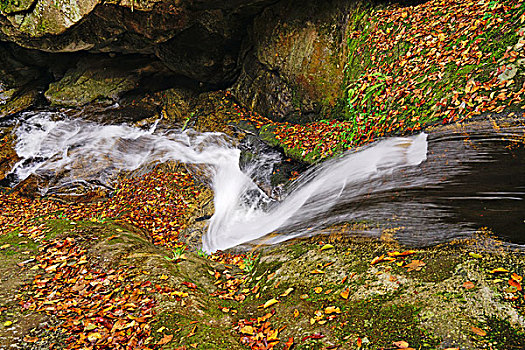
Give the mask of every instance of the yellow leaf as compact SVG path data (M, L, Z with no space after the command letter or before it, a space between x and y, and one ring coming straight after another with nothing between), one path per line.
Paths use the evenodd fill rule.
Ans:
M0 245L0 250L3 250L11 246L10 244L5 244L1 246Z
M265 308L267 308L279 302L277 299L274 298L269 300L262 306Z
M87 337L87 338L90 342L94 342L102 338L102 335L100 333L94 332L95 333L90 333Z
M160 276L160 279L163 280L167 280L169 277L166 275L164 274Z
M253 335L254 334L254 330L252 326L245 326L240 329L240 331L241 333L249 335Z
M490 273L494 274L497 273L508 273L509 271L509 270L499 267L501 268L497 268L490 271Z
M376 257L372 260L371 265L373 265L383 261L385 256L386 255L380 255L382 256Z
M312 271L311 270L311 274L322 274L326 273L322 270L316 269Z
M335 247L331 244L325 244L321 249L321 251L332 249Z
M471 256L471 257L479 259L482 258L482 255L472 252L469 252L469 256Z
M277 329L272 331L267 335L267 340L269 341L276 340L278 335L278 331L279 332Z
M298 310L296 309L295 309L293 314L294 318L297 318L299 315L300 314Z
M188 297L189 294L185 292L175 291L171 293L173 295L179 297Z
M341 313L341 311L339 307L332 306L328 306L330 307L325 308L325 312L326 314L330 314L334 313L339 314Z
M281 297L285 297L289 295L294 289L295 288L288 288L285 292L281 294Z
M14 323L11 321L7 321L3 323L4 327L9 327Z
M322 287L316 287L315 286L314 291L316 294L320 294L322 291Z

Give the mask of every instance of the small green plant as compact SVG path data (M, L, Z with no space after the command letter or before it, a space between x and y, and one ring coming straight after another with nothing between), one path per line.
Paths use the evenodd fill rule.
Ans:
M207 258L209 257L209 254L205 251L203 249L199 248L197 251L197 255L200 257Z
M253 271L259 259L259 254L250 253L246 255L246 256L243 260L241 267L245 272L249 273Z
M176 261L180 259L184 253L186 249L186 247L184 246L179 246L181 247L177 247L171 252L173 253L173 257L171 257L165 256L165 259L171 262L172 261Z
M189 122L194 115L196 113L192 112L191 113L186 119L183 125L182 130L183 131L185 131L187 127Z

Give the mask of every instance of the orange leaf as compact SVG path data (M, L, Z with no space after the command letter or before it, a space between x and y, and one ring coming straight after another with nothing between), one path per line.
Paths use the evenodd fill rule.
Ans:
M480 336L482 336L482 337L487 335L486 331L483 330L477 327L471 326L471 328L472 332Z
M515 273L514 272L511 276L512 279L517 282L521 282L523 278L522 276L518 275Z
M410 344L405 341L396 341L398 342L393 342L393 345L397 347L397 348L404 349L408 348Z
M349 288L347 288L341 292L340 295L343 299L347 300L349 296Z
M284 350L290 350L294 343L294 338L292 337L290 337L288 341L285 344Z
M166 344L172 340L173 336L174 335L166 335L157 343L158 347L159 345L163 345Z
M474 283L469 281L468 281L464 283L463 286L466 289L471 289L475 287Z
M362 340L359 336L357 339L357 346L360 348L362 345Z
M521 284L513 279L509 279L509 285L517 288L517 291L521 291L522 289L522 288Z
M378 257L376 257L372 260L371 265L373 265L381 262L384 261L384 257L386 256L382 255Z
M408 269L408 271L419 271L426 265L423 261L419 260L412 260L411 263L408 264L404 266L404 267Z
M393 251L395 252L390 252L387 254L391 257L402 257L410 255L416 254L416 251L412 250L408 250L410 251L406 251L399 253L401 252Z

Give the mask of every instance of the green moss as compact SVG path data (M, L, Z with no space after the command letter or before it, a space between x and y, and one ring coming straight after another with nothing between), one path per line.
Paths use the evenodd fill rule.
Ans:
M492 349L525 349L525 332L517 330L507 321L499 319L495 317L488 317L486 325L488 329L487 336L480 340L484 343L490 343L493 345ZM485 330L485 325L481 325Z
M1 250L0 249L0 254L7 255L14 255L29 251L33 253L37 251L38 244L32 240L27 238L23 235L19 235L18 230L15 230L0 236L0 246L9 245L9 246Z
M349 335L362 337L366 337L371 341L372 348L391 347L392 342L403 340L409 343L412 347L420 349L434 349L439 343L439 339L437 339L427 332L419 325L418 316L419 308L413 305L407 304L392 304L390 299L382 297L351 303L343 307L344 315L343 327L342 332Z

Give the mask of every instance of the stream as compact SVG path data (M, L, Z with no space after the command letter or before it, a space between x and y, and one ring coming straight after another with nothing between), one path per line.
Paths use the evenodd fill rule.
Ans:
M308 169L288 187L279 200L269 197L261 188L269 186L272 170L284 159L275 151L259 154L246 164L240 164L241 150L233 146L232 140L220 133L198 133L191 130L165 129L156 124L143 129L126 125L103 125L79 119L70 119L56 112L25 112L18 118L16 127L17 143L15 149L21 160L13 168L10 176L14 185L34 173L48 179L48 187L42 189L42 194L50 194L81 185L112 188L120 172L136 170L156 162L175 161L201 165L210 179L214 193L215 213L209 221L208 230L203 239L203 249L210 252L247 244L274 244L297 237L315 234L328 226L340 223L366 223L367 229L360 233L379 237L385 228L390 228L399 242L411 246L425 246L471 236L482 227L487 227L506 243L525 248L525 130L519 121L507 121L498 125L487 121L472 122L464 126L448 126L414 136L388 138Z

